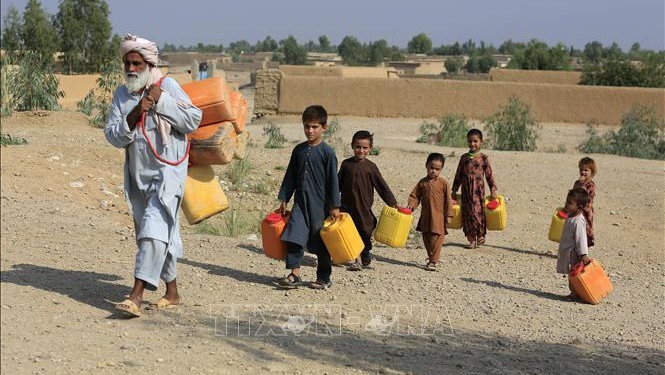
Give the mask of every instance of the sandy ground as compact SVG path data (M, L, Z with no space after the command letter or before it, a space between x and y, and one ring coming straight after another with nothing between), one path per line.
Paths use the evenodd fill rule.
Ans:
M605 264L616 291L598 306L565 301L567 281L555 272L556 244L546 239L551 215L576 177L579 154L573 150L585 134L583 125L544 124L538 153L486 151L492 159L500 192L507 197L509 228L489 233L487 245L474 251L464 249L462 231L452 231L447 238L440 272L430 273L419 268L427 255L416 235L405 250L376 245L374 268L355 273L335 267L332 288L324 292L303 289L287 292L276 290L270 283L284 273L283 264L262 256L260 237L250 233L234 238L201 233L201 226L181 225L186 257L179 262L179 283L184 305L174 310L145 311L142 318L128 319L114 312L110 301L119 301L130 291L135 251L133 227L122 194L123 151L107 145L101 130L90 127L80 113L64 111L15 115L2 121L3 132L29 139L29 145L2 148L1 223L1 320L2 372L8 374L128 373L133 372L243 374L272 373L297 374L400 373L427 374L665 374L665 324L663 300L665 293L663 162L597 155L596 244L590 255ZM342 118L343 138L346 144L354 130L365 128L375 132L380 154L372 158L401 202L424 172L425 154L436 149L449 156L443 176L451 180L462 150L415 144L420 119ZM241 186L224 185L237 215L257 218L276 206L275 194L291 149L265 149L262 128L269 120L281 125L290 141L303 140L297 117L273 117L248 126L255 142L248 157L255 169ZM206 226L220 229L231 215L230 210L209 220ZM302 273L307 280L314 278L315 258L308 257ZM243 185L268 184L268 195L244 191ZM146 300L157 301L162 290L146 294ZM565 143L568 153L543 152L557 148ZM229 166L215 167L223 178ZM341 147L340 158L350 152ZM382 205L378 200L374 211L378 213Z

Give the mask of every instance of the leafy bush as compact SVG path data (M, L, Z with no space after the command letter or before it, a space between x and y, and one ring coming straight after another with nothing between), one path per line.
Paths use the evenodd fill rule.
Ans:
M585 153L605 153L647 159L665 160L665 120L659 117L654 107L634 106L622 117L619 131L611 131L601 136L593 124L587 124L587 139L578 146L578 150Z
M27 51L10 59L9 63L18 65L18 68L7 71L7 80L8 88L7 92L9 96L8 103L12 103L14 108L19 111L44 110L54 110L61 109L57 99L64 97L64 92L59 89L59 82L53 73L44 65L40 55L31 51Z
M585 85L612 86L645 87L656 87L661 88L665 87L665 51L660 51L662 52L649 54L637 65L624 57L607 60L586 63L583 67L580 84Z
M341 136L342 128L341 123L338 118L334 118L328 123L327 130L323 134L323 140L327 143L332 147L335 148L343 146L343 140Z
M225 224L224 235L231 237L237 237L246 234L257 233L260 227L260 219L257 215L252 215L244 211L232 209L224 213L223 219Z
M368 155L377 156L380 154L381 150L379 147L372 147Z
M195 233L200 234L206 234L210 235L219 236L221 235L221 231L215 226L208 221L210 220L204 220L204 221L197 224L194 228Z
M536 140L538 139L540 126L531 113L528 105L522 102L517 97L511 97L508 102L507 105L501 108L492 116L486 120L486 124L488 142L495 150L532 151L536 149Z
M11 135L7 134L0 134L0 146L5 147L5 146L14 145L23 145L28 143L28 142L25 138L19 137L12 137Z
M13 107L12 99L11 95L9 81L8 83L10 69L9 60L6 56L0 56L0 117L7 117L11 115Z
M263 135L268 137L268 139L263 147L271 149L279 148L283 148L287 140L279 126L274 124L271 121L268 125L263 127Z
M246 157L231 164L230 164L228 169L226 173L227 177L232 184L237 185L246 180L250 173L254 168L249 159Z
M123 80L122 67L118 59L113 59L101 66L100 71L100 76L96 82L96 88L90 90L84 99L76 104L80 111L90 117L88 122L93 126L101 128L106 125L108 118L113 94L117 88L121 85Z
M439 124L429 123L426 122L420 125L420 131L421 135L416 141L420 143L425 143L451 147L464 147L467 145L466 134L471 129L465 116L458 114L450 114L439 119Z

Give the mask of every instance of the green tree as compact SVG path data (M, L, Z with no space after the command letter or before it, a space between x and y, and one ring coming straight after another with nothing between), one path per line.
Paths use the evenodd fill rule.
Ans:
M1 45L3 49L9 53L22 49L22 23L19 12L13 4L10 4L2 23L2 41Z
M392 54L392 49L388 45L387 41L383 39L377 41L369 43L368 47L368 54L367 65L375 66L384 61L391 58Z
M251 52L251 45L245 40L238 40L240 41L231 42L227 51L234 55L242 55L240 54Z
M297 40L290 34L289 37L282 41L282 51L284 55L283 63L293 65L305 65L307 58L307 54L304 48L298 45Z
M50 15L43 9L39 0L29 0L25 8L23 15L23 25L21 29L21 39L23 43L23 49L27 50L34 51L45 66L53 66L53 55L57 48L55 33L55 29L51 21Z
M624 86L665 88L665 50L657 53L647 53L641 64L634 64L630 61L624 58L605 60L600 61L596 63L588 63L584 64L580 84L587 85L610 86Z
M430 38L424 33L420 33L412 38L408 43L407 49L409 53L423 54L427 54L431 52L432 48L432 42Z
M619 59L624 57L625 55L620 46L615 42L604 50L603 57L607 58L608 59Z
M550 47L545 43L536 39L532 39L524 48L515 47L512 58L509 64L508 68L531 70L566 70L570 69L569 56L569 51L568 47L561 43L554 46Z
M321 51L322 52L331 52L331 44L329 39L326 35L322 35L318 38Z
M602 43L597 41L593 41L586 44L584 48L583 55L587 62L598 62L602 59L603 55L603 51L604 49Z
M104 0L62 0L59 5L59 9L56 18L56 27L58 31L61 43L61 49L64 54L64 66L67 73L82 72L96 72L108 61L117 56L117 50L112 50L111 37L111 25L109 19L109 6Z
M464 64L462 59L458 58L448 58L447 60L446 58L444 65L448 73L455 74L459 72Z
M279 47L279 46L278 42L271 37L270 36L266 36L263 41L257 42L255 49L258 52L271 52L276 51Z
M338 52L341 57L346 65L351 66L359 66L363 65L366 58L366 52L362 44L358 40L358 39L352 36L345 36L341 43L338 46Z

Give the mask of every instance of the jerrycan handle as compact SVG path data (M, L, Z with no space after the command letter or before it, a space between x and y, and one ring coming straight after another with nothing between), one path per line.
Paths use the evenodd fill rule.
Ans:
M584 271L585 265L580 261L573 266L569 272L569 277L574 277L578 275Z
M498 208L499 206L499 201L497 197L496 199L489 201L486 205L487 208L491 210L494 210Z

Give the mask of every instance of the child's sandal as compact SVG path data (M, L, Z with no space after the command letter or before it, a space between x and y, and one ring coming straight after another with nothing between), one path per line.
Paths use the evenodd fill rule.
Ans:
M331 287L332 286L332 282L331 281L325 282L321 280L317 280L309 284L309 288L319 290L325 290Z
M295 273L290 273L290 274L283 278L277 280L274 284L281 288L286 289L294 289L298 287L302 283L302 279L297 275L293 274Z
M477 243L477 247L478 247L485 244L485 238L483 237L479 238L478 237Z
M477 244L474 240L474 242L470 242L470 243L464 246L467 249L475 249L477 248Z
M429 261L424 267L425 270L430 271L436 271L436 263Z

